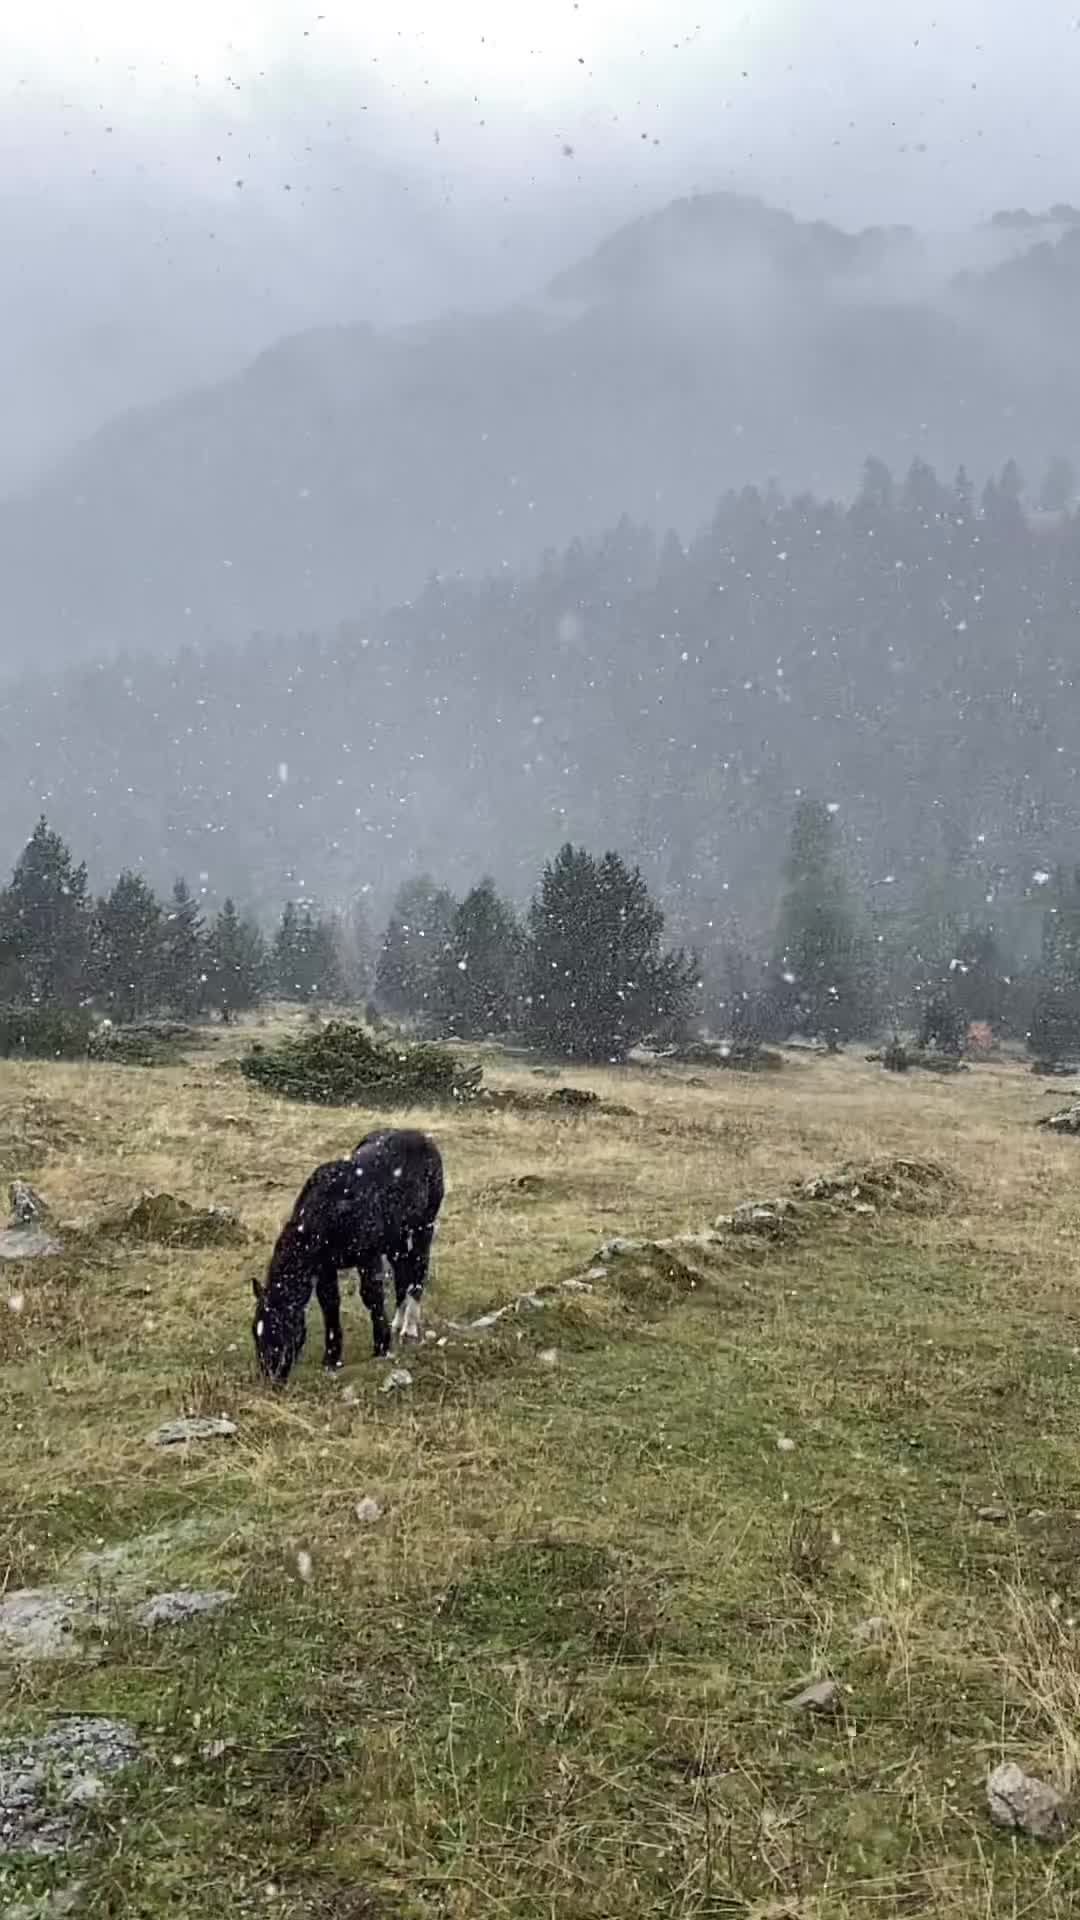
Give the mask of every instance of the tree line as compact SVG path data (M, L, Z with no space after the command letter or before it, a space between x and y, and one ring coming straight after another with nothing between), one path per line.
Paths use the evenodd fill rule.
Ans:
M693 946L712 922L737 918L753 948L769 944L795 795L810 792L839 805L852 884L869 913L890 902L909 908L958 875L975 908L993 894L993 916L1010 954L1035 963L1039 920L1026 896L1035 870L1052 871L1080 841L1080 677L1074 669L1080 542L1072 475L1062 460L1028 486L1011 463L983 487L915 461L905 475L871 459L851 503L754 486L723 496L706 526L662 539L628 520L549 555L530 578L432 579L413 601L323 634L261 635L238 647L190 648L168 661L135 657L5 687L0 819L10 821L47 773L50 820L108 873L130 864L164 890L174 873L207 874L217 904L230 892L270 922L287 896L350 900L362 881L381 902L414 865L464 893L481 872L522 901L558 839L621 851L658 893L678 940Z
M125 1024L164 1011L189 1019L216 1010L227 1020L273 993L292 1000L343 999L350 993L350 958L342 926L330 916L318 916L309 908L288 902L269 942L256 921L229 899L209 918L183 878L176 880L168 901L162 902L141 874L124 870L108 893L96 899L91 895L85 863L77 864L63 839L41 817L16 863L10 883L0 894L0 996L7 1004L59 1008L89 1005Z
M731 926L710 931L694 952L665 945L665 916L638 869L611 850L598 857L568 842L547 865L523 917L486 877L459 899L424 875L408 881L398 892L373 968L362 932L338 916L287 901L271 937L229 899L209 918L182 878L162 903L142 876L125 870L106 895L91 897L86 870L42 817L0 895L0 1002L48 1008L91 1006L123 1023L166 1011L190 1019L216 1011L227 1021L269 996L302 1003L367 1003L380 1014L422 1021L465 1040L514 1033L564 1057L617 1061L643 1039L674 1041L696 1028L752 1045L802 1031L834 1045L889 1029L916 1030L924 1043L956 1051L974 1022L1024 1039L1047 1060L1080 1050L1080 866L1032 877L1041 925L1037 961L1028 968L1009 960L992 913L967 909L960 885L946 886L914 908L868 912L852 885L835 805L803 796L795 807L771 940L765 950L743 946Z

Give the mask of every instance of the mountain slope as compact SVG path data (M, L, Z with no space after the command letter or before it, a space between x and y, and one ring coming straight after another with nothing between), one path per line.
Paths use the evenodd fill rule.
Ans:
M1076 276L1040 270L1025 272L1025 255L991 291L974 275L934 304L898 298L918 246L907 233L847 234L721 194L679 204L614 236L588 261L560 276L533 305L390 337L356 325L294 337L262 356L239 377L121 419L76 451L30 496L0 505L4 657L10 664L94 657L101 652L326 626L374 604L412 595L431 571L474 574L534 563L542 550L630 515L690 532L725 486L774 473L791 488L848 489L868 449L904 466L918 452L946 471L962 460L987 469L1013 453L1030 466L1080 446L1080 380L1028 350L1032 318L1049 283L1058 335ZM1024 317L1014 353L1009 340L1020 275Z

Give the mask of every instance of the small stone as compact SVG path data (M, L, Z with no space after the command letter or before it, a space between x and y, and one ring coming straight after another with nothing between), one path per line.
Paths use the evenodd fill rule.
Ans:
M134 1730L125 1723L105 1718L73 1716L56 1720L43 1735L32 1738L6 1738L0 1742L0 1857L11 1854L56 1854L65 1851L76 1840L79 1809L104 1793L104 1777L129 1766L139 1755Z
M70 1596L59 1586L35 1589L13 1589L0 1597L0 1656L28 1659L68 1658L80 1650L73 1633L75 1606Z
M829 1678L824 1678L809 1685L788 1702L791 1708L806 1711L820 1713L835 1713L839 1700L839 1689L836 1682Z
M879 1645L891 1636L891 1625L886 1616L874 1615L860 1620L853 1629L853 1638L858 1645Z
M1063 1838L1068 1828L1061 1795L1049 1784L1024 1772L1016 1763L1008 1762L997 1767L989 1776L986 1790L990 1818L997 1825L1040 1838L1053 1840Z
M65 1804L78 1807L90 1805L101 1799L106 1791L105 1784L99 1776L92 1774L84 1774L76 1778L65 1790L63 1796Z
M744 1204L737 1207L731 1218L731 1230L737 1233L751 1233L771 1238L780 1238L786 1230L788 1217L792 1211L790 1203L785 1200L778 1200L773 1202Z
M559 1358L558 1349L551 1347L539 1351L537 1355L537 1361L539 1365L547 1369L552 1370L558 1366Z
M155 1447L165 1448L205 1439L234 1436L238 1430L235 1422L224 1416L183 1416L165 1423L148 1436L148 1444Z
M196 1617L218 1612L236 1598L232 1590L194 1590L182 1589L156 1595L137 1610L134 1616L139 1625L149 1628L165 1625L175 1625Z
M23 1179L14 1179L9 1190L11 1209L9 1227L16 1228L40 1224L50 1216L46 1201Z
M356 1505L354 1510L356 1520L362 1524L372 1524L382 1518L382 1508L379 1502L371 1495L362 1498Z
M349 1407L353 1407L357 1405L359 1401L359 1397L355 1385L351 1384L345 1387L341 1394L341 1405Z
M977 1517L980 1521L993 1524L1002 1524L1008 1521L1009 1515L1007 1508L994 1505L988 1505L977 1510Z
M785 1435L779 1435L776 1441L777 1450L783 1453L791 1453L795 1451L796 1447L796 1441L789 1436Z
M405 1368L395 1368L389 1373L380 1390L384 1394L407 1389L413 1385L413 1375Z

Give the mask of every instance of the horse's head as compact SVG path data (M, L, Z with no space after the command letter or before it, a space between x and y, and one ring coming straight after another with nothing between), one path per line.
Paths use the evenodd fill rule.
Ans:
M258 1364L263 1375L275 1384L284 1385L303 1348L306 1334L306 1315L281 1301L270 1297L269 1289L253 1277L252 1284L256 1305L252 1330Z

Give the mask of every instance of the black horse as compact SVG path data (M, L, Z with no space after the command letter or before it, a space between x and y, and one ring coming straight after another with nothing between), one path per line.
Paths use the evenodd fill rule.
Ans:
M253 1334L259 1366L266 1376L283 1385L303 1348L306 1335L306 1311L314 1289L324 1318L324 1367L335 1371L342 1363L343 1346L338 1272L351 1266L358 1270L360 1297L370 1313L376 1358L389 1352L392 1333L418 1340L421 1332L419 1304L425 1284L435 1223L444 1195L443 1163L435 1142L421 1131L384 1129L365 1135L349 1159L321 1164L304 1184L274 1248L265 1284L252 1280L256 1301ZM386 1319L382 1269L384 1257L392 1268L397 1305L392 1328Z

